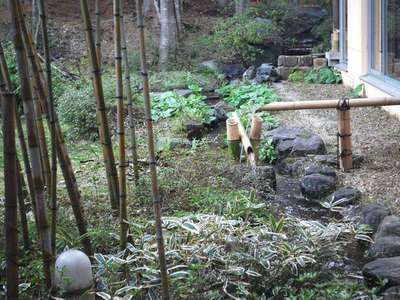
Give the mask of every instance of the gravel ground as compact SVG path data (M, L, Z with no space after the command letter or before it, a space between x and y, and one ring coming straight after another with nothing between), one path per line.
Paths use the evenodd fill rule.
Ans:
M390 207L396 212L400 212L400 121L379 108L360 108L352 110L353 144L353 153L360 154L366 158L359 168L347 173L340 172L339 176L342 184L357 187L363 194L363 204L372 203L384 203ZM300 111L278 112L283 127L303 127L321 135L325 142L329 153L336 153L336 140L337 126L335 110L304 110ZM327 99L336 99L342 96L351 96L351 90L341 85L325 85L281 83L273 85L284 101Z

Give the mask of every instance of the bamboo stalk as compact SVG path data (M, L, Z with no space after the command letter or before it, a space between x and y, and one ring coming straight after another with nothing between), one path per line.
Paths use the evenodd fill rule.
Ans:
M95 8L96 12L96 34L95 39L96 49L96 53L98 61L99 68L101 69L102 65L102 60L101 41L101 15L100 0L96 0Z
M136 0L137 18L137 25L139 29L139 35L141 59L141 65L143 80L143 91L145 107L146 121L148 140L150 171L152 186L153 202L155 217L155 222L157 238L158 256L159 260L162 288L162 296L164 300L169 299L169 286L165 255L164 242L162 230L162 224L161 201L158 185L155 152L154 137L151 110L151 104L149 82L147 70L146 55L144 32L143 10L143 0Z
M40 152L41 150L42 168L46 187L49 189L51 182L51 169L45 132L42 115L43 115L43 107L40 106L40 99L45 99L46 97L43 93L42 81L40 79L40 75L35 56L33 48L31 45L31 41L29 38L28 30L26 26L23 12L20 4L17 0L17 9L19 17L22 36L24 41L25 49L26 54L30 63L30 74L32 82L32 92L34 103L39 142Z
M52 214L51 223L51 240L53 253L53 257L57 256L56 255L56 235L57 213L57 162L56 139L56 134L55 113L53 91L51 67L51 62L49 45L47 23L46 13L45 9L44 0L39 0L39 13L41 21L42 27L42 32L43 46L45 58L46 65L47 91L48 96L47 103L49 110L49 116L51 140L51 177L49 189L50 198Z
M16 112L15 95L11 93L2 93L3 102L2 100L3 134L4 162L4 177L5 199L5 233L6 245L5 249L6 255L6 273L7 299L18 299L18 286L19 282L18 275L18 239L17 216L17 173L17 160L15 138L15 118Z
M245 129L240 120L239 116L237 112L233 112L232 117L238 123L238 127L240 138L241 138L242 146L245 151L248 161L252 167L256 166L256 162L255 155L251 142L247 134Z
M18 113L16 113L16 124L19 142L23 160L24 164L24 168L27 179L29 192L32 205L33 215L34 213L35 222L38 234L40 233L37 217L36 210L35 196L34 187L28 152L25 140L23 128L22 124L21 119ZM6 90L9 92L13 91L13 89L11 81L7 64L2 47L0 42L0 68L1 70L0 75L0 79L4 80L5 91Z
M126 183L126 171L127 165L125 147L125 110L123 94L122 58L121 29L121 0L113 0L114 20L114 41L115 63L116 85L117 118L118 125L119 151L119 191L120 221L120 249L122 250L126 249L128 228L127 217L127 206Z
M129 122L130 135L131 145L131 153L133 164L134 176L135 182L137 185L139 178L139 170L137 150L136 131L135 127L136 127L133 109L133 100L131 87L130 66L128 56L127 43L125 25L124 19L122 14L121 18L122 30L122 55L124 63L125 73L125 92L127 101Z
M100 132L100 137L103 150L103 154L107 172L107 178L109 182L110 192L110 197L112 208L117 209L119 206L119 194L118 175L116 170L114 154L112 148L110 132L108 124L108 120L105 106L103 88L101 78L101 72L98 63L93 35L93 31L90 18L87 0L80 0L81 8L81 12L85 27L87 44L91 69L93 77L92 76L93 82L94 92L96 99L96 103L98 122L100 126L99 130Z
M24 110L27 127L29 149L32 166L32 175L35 192L35 198L37 215L40 232L41 247L43 259L43 265L46 283L46 287L50 288L52 284L51 270L52 258L50 232L45 204L44 189L42 178L42 167L37 135L35 130L36 126L34 111L30 85L28 77L28 64L26 59L26 55L21 34L21 22L18 16L18 0L9 0L9 7L12 23L12 35L16 52L18 71L21 84L21 93L24 105Z
M240 143L240 136L238 127L238 123L234 118L230 118L226 120L228 146L231 156L235 162L240 160L240 148L241 150Z
M67 149L62 131L56 114L54 114L54 119L56 131L56 137L57 141L56 145L58 158L65 182L76 221L79 232L82 237L81 241L85 251L89 257L93 254L89 237L87 235L87 224L82 207L79 189L76 180L69 155ZM38 84L37 85L41 103L44 110L45 115L49 114L46 102L46 93L45 89L46 83L43 82L38 72L36 72L34 77ZM23 30L25 41L30 41L31 51L34 52L33 44L28 33L27 32L25 23L21 22L22 26L26 30ZM31 64L36 71L40 69L36 59L31 60ZM51 128L51 124L48 122L48 127ZM46 121L50 122L48 116Z
M23 242L25 251L29 251L31 247L31 241L29 236L28 221L27 223L26 212L25 199L27 195L26 187L23 176L21 167L19 162L17 158L17 190L18 204L20 216L20 220L22 232Z
M280 102L272 103L268 104L257 109L257 112L266 111L294 110L311 109L333 109L337 108L339 100L312 100L310 101L284 102ZM360 107L383 106L400 105L400 98L388 97L384 97L380 98L370 98L350 99L349 102L350 108Z

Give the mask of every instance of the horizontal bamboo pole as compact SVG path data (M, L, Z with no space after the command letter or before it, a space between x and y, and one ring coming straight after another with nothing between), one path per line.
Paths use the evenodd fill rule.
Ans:
M254 151L250 140L243 125L242 124L238 115L237 112L233 112L232 117L238 124L238 126L240 138L242 142L242 147L244 148L247 158L251 166L256 166L256 161Z
M338 106L339 99L337 100L317 100L305 101L285 102L281 102L271 103L261 107L257 109L257 112L266 111L273 111L292 110L315 109L328 109L337 108ZM361 107L382 106L400 105L400 98L384 97L380 98L369 98L349 99L349 108Z

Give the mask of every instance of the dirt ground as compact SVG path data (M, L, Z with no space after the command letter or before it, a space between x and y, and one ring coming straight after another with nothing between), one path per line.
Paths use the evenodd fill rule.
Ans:
M353 148L353 153L364 156L365 160L360 167L347 173L340 172L340 179L343 185L356 187L363 193L363 204L374 202L386 204L396 212L400 212L400 120L379 108L360 108L352 110ZM321 135L325 142L329 153L336 154L337 136L336 110L304 110L302 111L280 112L279 116L283 126L292 127L303 127ZM342 85L325 85L281 83L274 86L283 101L330 99L336 99L342 96L350 96L352 91Z

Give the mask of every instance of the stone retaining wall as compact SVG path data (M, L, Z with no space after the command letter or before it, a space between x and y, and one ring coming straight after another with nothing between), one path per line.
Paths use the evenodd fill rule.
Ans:
M287 80L291 72L295 69L299 69L305 71L309 71L314 68L321 68L327 66L327 61L325 58L313 57L312 55L290 56L282 55L278 57L278 72L283 80Z

